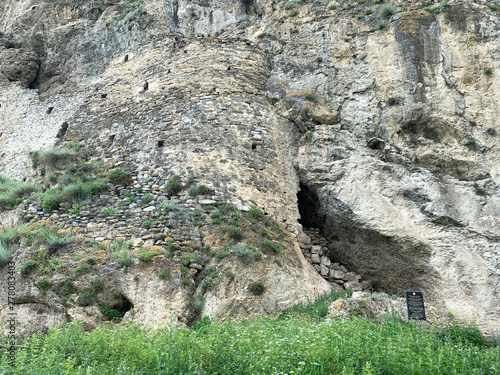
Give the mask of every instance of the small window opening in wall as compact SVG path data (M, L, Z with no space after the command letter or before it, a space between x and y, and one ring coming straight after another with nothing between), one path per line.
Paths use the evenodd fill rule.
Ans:
M51 114L52 110L53 112L54 107L48 107L47 112L46 110L46 114Z
M256 150L257 146L256 144L252 144L252 150Z
M55 138L62 139L66 133L67 130L69 125L68 124L67 122L64 122L61 126Z
M107 94L103 93L102 95L101 93L101 98L103 98L103 99L107 97Z
M123 62L127 62L129 60L129 56L127 53L124 57Z
M148 81L145 81L143 88L144 91L147 91L149 89L149 85Z
M109 143L111 144L113 143L115 138L115 134L113 134L109 136Z
M157 143L157 147L161 148L164 147L164 142L166 141L162 140L158 140Z

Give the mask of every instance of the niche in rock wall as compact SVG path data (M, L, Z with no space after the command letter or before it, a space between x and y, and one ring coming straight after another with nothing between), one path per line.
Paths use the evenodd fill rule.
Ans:
M119 313L121 319L128 311L129 311L133 308L133 304L124 296L121 294L115 297L115 303L110 307L115 310Z
M308 228L317 228L322 229L323 227L325 214L320 202L320 201L316 192L303 183L300 183L300 189L297 194L298 206L300 217L299 222L303 227Z
M61 126L56 136L56 138L61 139L64 137L67 131L68 127L69 126L67 122L64 122Z

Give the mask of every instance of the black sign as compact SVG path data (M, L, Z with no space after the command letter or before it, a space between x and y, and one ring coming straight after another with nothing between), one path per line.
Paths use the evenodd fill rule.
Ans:
M423 297L423 292L418 292L406 291L405 293L407 305L408 313L408 319L426 320L426 318Z

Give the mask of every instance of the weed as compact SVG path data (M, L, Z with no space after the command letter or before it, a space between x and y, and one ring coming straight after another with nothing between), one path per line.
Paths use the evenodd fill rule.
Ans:
M285 10L289 10L293 8L293 4L289 2L287 2L284 7Z
M328 4L327 9L332 10L334 10L338 8L338 3L334 1L332 1Z
M248 289L249 289L250 292L255 295L262 295L264 292L266 288L263 282L262 281L258 281L256 282L251 284Z
M233 240L238 241L242 239L243 239L243 232L241 228L236 226L231 226L226 229L226 230L228 234Z
M221 260L230 255L231 250L230 249L228 246L225 246L221 251L216 254L216 258L219 260Z
M176 195L181 192L183 187L182 183L181 178L179 175L175 175L166 182L165 188L169 195Z
M183 253L180 258L181 262L182 265L187 266L192 262L194 258L194 254L190 253Z
M139 261L146 262L150 262L155 256L159 255L159 252L155 251L149 251L145 249L144 249L139 253L138 257Z
M15 249L13 245L6 241L4 241L0 240L0 264L3 263L7 263L7 262L12 254L14 253Z
M165 202L165 201L160 203L160 210L164 211L168 211L175 212L179 210L178 202L174 200L170 200L172 201Z
M281 245L278 243L276 243L268 239L263 239L261 243L262 250L267 253L267 252L271 252L277 254L281 252Z
M488 68L484 68L484 74L488 76L492 76L494 72L494 69L491 67L486 67Z
M500 5L495 4L491 3L486 3L485 5L490 9L493 11L497 11L500 10Z
M103 314L106 318L107 320L112 321L116 321L121 319L122 317L121 313L119 311L108 306L102 305L104 306L100 306L100 309Z
M45 278L40 278L36 283L36 285L40 291L42 295L46 295L52 284L51 281Z
M233 248L233 252L239 257L242 258L243 262L247 264L251 263L254 259L254 251L251 249L247 248L243 245L238 245Z
M103 207L101 211L105 216L112 216L116 215L117 211L116 208L109 206L105 207Z
M19 203L23 196L38 190L38 187L21 182L15 181L5 176L0 175L0 209L4 209L13 208Z
M371 15L373 12L374 11L370 8L369 8L365 10L365 14L367 15Z
M109 171L106 176L106 179L110 182L114 184L121 184L127 182L131 179L131 173L120 167L119 167Z
M234 273L230 271L226 271L224 274L225 276L231 280L233 280L235 278L235 274Z
M199 314L203 310L204 304L205 303L202 297L200 295L196 300L192 301L191 306L191 308L195 314Z
M298 14L299 13L298 10L294 9L292 10L288 13L289 18L290 17L296 17Z
M159 278L163 280L169 280L171 277L171 271L169 268L165 267L160 267L156 274L158 277Z
M104 289L104 284L102 280L96 279L92 281L93 290L96 294L101 293Z
M438 14L442 12L444 8L445 8L451 5L446 1L444 2L428 6L422 9L424 9L434 13Z
M360 60L364 60L366 57L367 55L368 54L364 53L360 55L359 58Z
M380 19L375 23L375 28L376 30L380 30L386 27L387 25L387 21Z
M315 101L316 99L316 95L312 93L308 93L304 94L304 99L308 101Z
M154 198L153 194L149 193L147 193L142 197L142 201L145 203L149 203L153 201L154 199Z
M79 274L84 274L88 272L90 268L89 264L83 262L81 263L80 263L78 267L74 269L74 273Z
M147 219L140 222L140 224L141 228L148 229L153 223L153 219Z
M36 269L38 268L39 264L39 262L34 260L28 260L22 265L18 267L18 268L20 272L21 276L27 276L31 273Z
M117 261L120 268L123 267L132 265L132 256L130 248L131 244L129 241L117 240L112 247L111 250L115 259Z
M379 10L379 16L382 18L389 18L395 14L399 12L399 10L397 6L391 3L386 3L381 6Z
M254 205L250 207L250 208L247 212L247 216L253 221L259 220L263 218L265 215L264 216L264 211L255 205Z

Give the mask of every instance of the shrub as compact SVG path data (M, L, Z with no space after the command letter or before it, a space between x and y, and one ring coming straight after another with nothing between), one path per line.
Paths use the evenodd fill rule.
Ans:
M248 248L247 248L243 245L237 245L239 246L235 246L233 250L234 252L237 256L242 258L243 262L247 264L251 263L254 259L254 251Z
M156 274L160 279L165 280L169 280L171 277L171 271L169 268L165 267L160 267Z
M153 219L147 219L145 220L144 220L140 222L140 226L145 229L147 229L152 225L153 221Z
M139 261L146 262L150 262L155 256L159 255L159 252L155 251L149 251L144 249L139 253L138 257Z
M105 216L112 216L116 214L117 212L116 208L109 206L107 207L103 207L101 211Z
M243 232L241 228L236 226L229 226L231 227L227 228L227 232L232 239L236 241L241 240L243 237Z
M304 99L310 101L314 101L316 100L316 96L312 93L307 93L304 95Z
M197 192L201 195L209 195L213 193L213 190L209 187L205 185L199 185L198 188L199 192Z
M235 278L235 274L234 273L230 271L226 271L224 274L225 276L231 280L233 280Z
M199 190L198 186L191 186L188 191L188 194L192 197L197 196L199 192Z
M276 254L280 253L281 249L281 245L278 243L276 243L268 239L263 239L261 243L262 249L265 252L272 252Z
M26 276L33 272L34 270L38 268L39 264L39 262L34 260L28 260L22 265L18 267L18 268L20 272L21 276Z
M176 195L181 191L183 187L180 175L176 175L174 176L168 180L165 186L166 191L171 195Z
M132 255L130 250L131 244L129 241L117 240L112 247L111 251L112 251L114 257L118 262L119 267L128 266L132 264Z
M222 212L218 211L214 211L210 216L212 220L212 223L217 224L219 224L222 220L224 216L223 216Z
M219 260L221 260L228 256L230 256L229 255L231 251L229 247L227 246L225 246L221 251L216 254L216 258Z
M261 281L257 281L259 282L252 283L248 288L251 293L255 295L262 295L264 292L266 288L263 282Z
M88 272L90 268L89 264L85 263L80 263L80 265L76 268L74 270L75 273L78 274L84 274Z
M153 194L149 193L145 194L142 198L142 201L146 203L149 203L154 200L154 198Z
M115 184L120 184L128 181L131 177L132 176L130 172L123 169L123 168L119 167L109 171L106 176L107 180L112 183Z
M166 202L164 201L160 203L160 209L163 211L170 211L174 212L179 211L179 209L178 202L174 200Z
M462 347L467 346L486 347L488 344L484 337L474 324L470 324L462 325L455 323L453 323L439 329L437 336L442 342L451 342Z
M104 289L104 284L102 280L96 279L92 281L93 290L96 294L101 293Z
M330 10L332 10L337 9L338 5L338 3L334 1L332 1L328 4L327 8Z
M78 200L82 200L88 197L96 196L107 189L107 185L105 181L101 179L96 180L88 182L78 181L67 186L63 189L62 193L69 198Z
M254 205L250 207L250 208L247 212L248 217L253 221L261 219L264 217L264 211L255 205Z
M8 242L0 240L0 264L3 263L7 263L7 262L14 251L14 249L13 245Z
M21 182L14 181L7 177L0 174L0 209L13 208L19 203L21 202L21 197L25 195L38 190L38 187Z
M103 314L106 318L107 320L112 321L116 321L121 319L122 317L121 313L119 311L108 306L102 305L104 306L100 306L100 309Z
M52 168L61 169L75 159L75 152L66 149L58 150L51 150L44 149L33 152L31 155L31 159L33 168L35 169L39 166L46 168Z
M380 30L386 27L387 25L387 21L380 19L375 23L375 28L376 30Z
M189 265L194 258L194 255L191 253L183 253L180 257L181 263L182 265L187 266Z
M40 290L42 294L42 295L46 295L47 291L48 291L52 284L51 281L45 278L40 278L36 283L36 285Z
M388 3L381 5L381 6L379 10L379 16L382 18L389 18L395 14L399 12L399 10L396 5L389 3Z
M290 17L296 17L298 14L298 10L294 9L292 10L288 13L289 18Z
M289 2L287 2L284 7L285 10L289 10L293 8L293 4Z
M202 297L198 297L196 300L192 301L191 306L192 309L195 314L199 314L203 310L204 304L205 303Z

